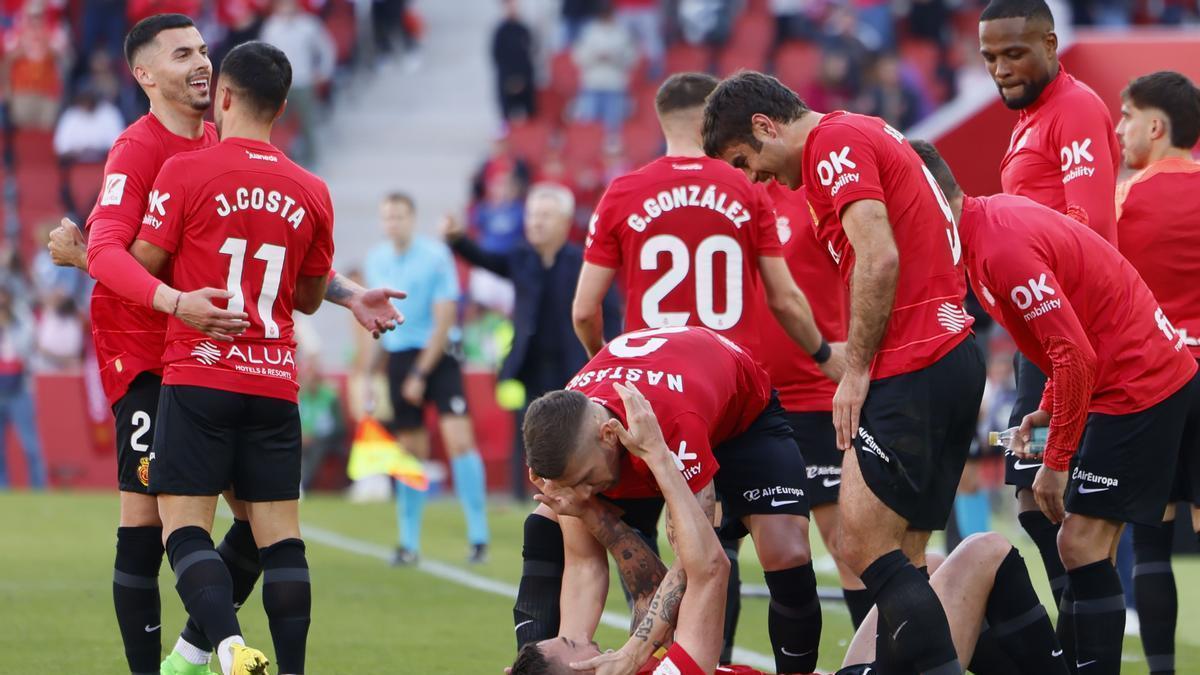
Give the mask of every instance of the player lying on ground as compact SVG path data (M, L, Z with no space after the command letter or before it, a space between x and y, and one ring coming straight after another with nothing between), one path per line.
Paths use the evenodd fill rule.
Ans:
M1012 335L1020 351L1049 376L1039 409L1024 418L1014 452L1023 458L1032 427L1050 427L1042 464L1032 485L1039 506L1051 521L1062 524L1057 548L1069 575L1059 622L1074 640L1063 639L1066 655L1091 675L1116 675L1120 672L1125 616L1123 588L1112 561L1123 523L1160 524L1170 491L1186 422L1200 415L1197 364L1135 268L1099 235L1073 219L1021 196L965 197L950 170L930 143L913 144L950 200L971 281L984 308Z
M612 383L624 406L627 428L617 419L609 419L604 425L630 453L648 467L669 508L668 538L686 577L686 590L682 583L672 586L659 602L652 602L645 612L672 616L675 640L654 673L714 674L723 642L723 619L729 561L714 531L711 516L702 510L677 465L677 455L668 447L651 405L633 384ZM588 635L578 640L565 636L524 646L511 670L514 675L546 675L577 671L618 674L637 672L645 660L632 661L628 650L601 654ZM585 507L593 524L604 518L604 510L585 506L587 490L551 487L545 495L536 496L541 503L561 510L562 515L583 516ZM666 570L637 535L630 530L622 537L658 575ZM545 488L547 482L539 480L539 486Z

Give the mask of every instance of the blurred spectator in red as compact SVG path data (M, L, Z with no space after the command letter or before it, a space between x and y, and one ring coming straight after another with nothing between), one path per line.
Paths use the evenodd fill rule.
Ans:
M562 48L571 48L581 36L584 29L600 12L606 0L562 0L561 8L562 24Z
M734 4L732 0L679 0L676 18L679 30L684 41L690 44L719 45L725 43L731 32L734 16Z
M597 18L589 23L574 46L572 54L580 76L580 93L576 101L575 114L579 121L602 122L610 134L618 133L627 113L627 93L631 73L637 58L633 39L628 30L616 21L612 7L606 7Z
M30 487L36 491L46 488L46 471L36 424L37 419L31 388L31 376L26 362L34 352L34 319L25 303L6 288L0 287L0 489L7 489L9 485L7 466L7 440L10 424L17 433L25 457Z
M519 178L514 171L499 172L486 180L484 200L475 207L471 222L474 238L481 249L487 252L503 255L513 250L523 240L523 215L522 192Z
M514 174L517 179L519 192L524 193L530 183L530 171L529 166L525 159L517 156L513 153L506 138L501 135L493 141L491 152L473 176L471 185L472 203L478 203L486 198L489 183L497 177L507 174Z
M178 13L197 18L203 10L203 0L127 0L126 15L128 25L132 26L143 19L156 14L167 13Z
M491 54L496 73L496 85L502 117L507 121L529 118L536 115L534 69L534 43L532 31L519 18L516 0L503 0L504 14L492 37Z
M30 0L18 15L12 29L5 34L5 67L9 91L10 117L15 127L43 130L52 130L57 115L63 90L61 74L69 56L69 37L65 26L50 13L42 0Z
M638 44L641 56L648 60L650 76L657 78L662 75L664 52L662 9L659 0L613 0L617 21L624 26L635 38Z
M71 104L60 117L56 127L53 141L55 153L62 161L75 162L103 162L108 151L125 127L124 119L117 107L108 101L100 98L92 88L85 87L76 94Z
M902 77L901 64L898 58L891 54L883 54L878 57L874 66L870 84L865 93L866 114L882 118L897 129L904 130L912 126L922 118L926 109L920 90L913 84Z
M292 83L285 111L285 119L294 115L299 124L299 146L288 153L302 165L311 166L316 158L316 129L319 107L318 90L328 84L333 75L336 62L336 46L321 20L300 6L298 0L276 0L273 13L263 23L260 39L277 47L284 52L292 66Z

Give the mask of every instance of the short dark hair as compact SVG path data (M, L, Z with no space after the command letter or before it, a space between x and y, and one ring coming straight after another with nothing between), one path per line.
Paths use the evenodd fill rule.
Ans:
M750 117L760 112L775 121L785 123L798 119L810 110L808 106L792 91L775 78L756 71L740 71L734 75L721 82L708 97L704 115L703 132L704 150L707 155L717 157L728 147L737 143L746 143L757 151L762 145L754 138Z
M566 470L567 463L573 449L590 400L581 392L570 390L557 390L548 393L533 401L527 409L522 430L527 464L536 475L548 479L559 479Z
M554 675L554 669L549 661L541 651L536 642L530 642L521 647L511 668L511 675Z
M195 25L192 19L185 15L176 13L154 14L141 20L130 29L125 38L124 45L124 53L128 65L132 69L135 57L142 48L148 45L156 39L158 34L166 30L194 27Z
M675 73L669 77L662 83L657 91L655 99L655 107L659 116L682 110L687 110L703 106L707 97L719 85L719 80L713 76L706 73L692 72Z
M980 22L1009 18L1042 19L1048 22L1051 28L1055 26L1052 12L1045 0L991 0L980 15Z
M275 46L259 41L250 41L237 46L226 55L220 66L221 76L230 79L262 117L273 117L278 114L287 99L292 79L292 68L285 54Z
M1159 71L1133 79L1122 93L1121 97L1139 109L1154 108L1162 111L1168 119L1170 127L1170 142L1174 148L1192 149L1200 138L1200 91L1189 78L1175 71Z
M961 195L962 191L948 165L933 144L924 140L911 140L910 145L927 167L945 196L951 199Z
M415 201L409 194L401 191L394 191L385 195L383 199L384 203L402 203L407 205L411 210L416 211Z

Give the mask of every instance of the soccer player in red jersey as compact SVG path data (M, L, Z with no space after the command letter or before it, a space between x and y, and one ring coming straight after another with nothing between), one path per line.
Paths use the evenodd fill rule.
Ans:
M121 508L113 586L114 604L131 673L159 672L161 652L157 573L164 552L156 499L148 492L149 464L157 407L166 316L150 310L152 306L165 313L176 309L180 319L220 340L244 324L242 314L216 308L211 301L225 296L214 288L183 294L149 276L127 251L140 227L152 185L161 165L172 155L209 146L216 142L216 129L202 118L209 105L210 66L205 43L188 16L162 13L139 22L126 37L127 64L151 102L151 112L132 124L115 143L106 163L104 185L87 223L88 241L68 219L52 235L49 248L56 264L75 266L97 278L92 301L92 324L104 390L112 405L116 424ZM376 334L391 329L401 318L389 300L403 295L387 289L367 290L338 274L330 281L327 298L352 310L362 325ZM219 548L235 580L235 602L242 603L258 579L257 551L243 507L230 497L235 522ZM164 673L206 672L210 646L194 622L189 622L169 658L160 666Z
M331 201L325 183L297 165L269 143L271 128L283 110L291 80L291 66L280 49L251 41L235 48L224 59L216 92L215 119L222 141L209 149L178 155L165 162L154 185L132 253L154 274L169 272L182 290L224 286L230 294L229 310L247 312L249 327L224 344L179 321L169 321L154 452L151 458L150 487L158 496L168 554L183 603L214 646L224 673L265 672L265 656L244 646L233 603L231 578L214 548L209 532L218 494L230 486L246 508L263 569L263 601L282 673L303 673L312 594L298 520L300 437L292 311L315 312L325 295L333 252Z
M797 630L821 625L812 566L790 567L808 547L798 534L808 514L803 461L766 374L746 350L709 329L698 327L668 327L630 332L610 342L561 390L547 394L530 404L523 429L531 476L546 495L570 487L583 497L613 500L622 508L639 500L662 499L648 465L624 448L614 426L628 417L613 382L637 384L654 409L675 463L712 522L718 491L722 497L722 538L752 536L775 607L767 620L777 665L804 662L803 670L778 669L782 672L810 672L815 667L818 630ZM596 629L607 593L608 575L605 548L577 518L561 518L566 555L562 589L575 597L569 613L565 603L558 634L587 642ZM675 620L674 613L647 612L635 634L615 658L632 667L644 663L664 640ZM683 569L677 562L656 589L657 606L675 607L669 598L686 583ZM668 541L674 538L673 516L667 513Z
M1117 127L1126 166L1139 172L1117 187L1118 248L1146 282L1193 357L1200 358L1200 288L1186 281L1200 276L1200 166L1190 154L1200 137L1200 92L1188 78L1174 71L1161 71L1134 79L1122 94L1121 120ZM1190 501L1193 530L1200 530L1200 429L1191 418L1184 429L1174 487L1164 516L1165 526L1134 525L1133 539L1136 561L1134 586L1142 643L1151 674L1174 673L1175 637L1178 608L1176 585L1170 562L1177 501Z
M1120 581L1111 559L1124 523L1159 525L1171 488L1185 421L1198 415L1200 387L1196 362L1136 269L1118 251L1082 224L1024 197L1005 195L975 198L963 196L947 166L928 143L919 150L948 195L959 226L970 280L985 309L1008 330L1021 350L1050 377L1038 409L1023 419L1019 436L1026 441L1033 426L1050 427L1042 464L1033 483L1033 494L1049 520L1062 524L1058 541L1059 555L1066 567L1074 606L1060 618L1074 638L1074 661L1081 672L1118 675L1126 611ZM1014 451L1026 457L1022 442Z
M1005 106L1020 112L1000 169L1003 192L1024 196L1085 223L1113 245L1118 241L1112 202L1120 152L1108 108L1091 89L1064 70L1058 60L1054 19L1044 0L993 0L980 15L980 50ZM1060 600L1066 581L1065 573L1056 551L1057 528L1044 517L1029 490L1040 464L1036 458L1019 459L1010 453L1006 458L1006 482L1016 488L1020 523L1039 547L1056 601ZM1018 426L1024 416L1037 409L1046 378L1025 356L1017 354L1014 365L1018 394L1010 416L1010 426Z
M966 290L957 231L944 196L903 136L880 119L841 112L822 114L811 110L778 80L755 72L742 72L722 82L707 101L704 128L705 152L722 158L758 182L773 180L794 190L804 183L820 242L838 265L851 296L844 374L832 402L838 447L846 451L839 497L839 555L864 582L880 612L884 635L892 635L900 663L924 673L961 673L944 612L920 567L924 564L924 547L931 531L945 527L972 439L984 382L984 368L963 303Z
M834 550L834 536L837 526L837 501L842 470L842 456L838 450L832 420L832 402L837 383L825 376L776 322L766 321L761 324L759 340L762 348L756 356L770 376L805 461L807 474L807 492L815 521L829 550ZM790 273L813 307L813 316L822 335L837 342L845 341L847 317L847 297L835 264L816 238L804 187L793 190L771 181L765 188L774 206L782 252ZM869 595L853 572L839 559L837 563L844 597L855 628L859 625L871 606ZM759 295L760 306L766 307L766 295Z

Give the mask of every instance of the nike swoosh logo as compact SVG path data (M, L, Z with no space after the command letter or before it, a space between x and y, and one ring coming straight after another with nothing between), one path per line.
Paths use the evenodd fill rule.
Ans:
M895 632L892 636L892 640L895 641L898 637L899 634L909 621L907 620L901 624L901 625Z
M1082 485L1080 485L1078 489L1078 494L1087 494L1101 492L1106 491L1110 489L1110 487L1092 488L1088 488Z
M802 653L794 653L790 652L785 648L781 647L780 650L784 655L792 657L801 657L812 653L813 649Z
M800 500L788 500L780 501L772 498L771 505L773 507L775 507L797 503Z
M1063 651L1062 649L1057 649L1059 650L1053 650L1051 654L1052 656L1053 657L1057 657L1062 655Z
M527 620L515 625L514 632L518 631L524 626L530 624L534 622L534 620Z
M841 480L840 478L833 479L827 478L823 479L823 483L824 487L828 488L836 486L840 484Z
M1077 668L1082 668L1093 664L1097 662L1097 660L1091 660L1086 662L1082 663L1077 662L1076 665Z
M157 631L161 628L161 624L153 626L147 625L144 627L145 632L150 633Z
M1043 464L1040 462L1026 462L1022 460L1018 460L1013 466L1014 470L1024 470L1041 467Z

